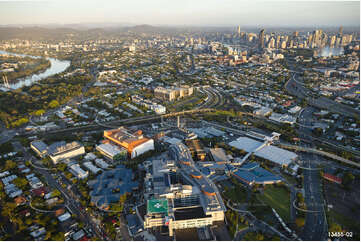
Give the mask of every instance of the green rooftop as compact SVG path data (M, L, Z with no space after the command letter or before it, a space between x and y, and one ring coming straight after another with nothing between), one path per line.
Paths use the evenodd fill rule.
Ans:
M153 200L148 200L147 205L147 212L150 213L165 213L165 215L168 215L168 200L166 199L151 199Z

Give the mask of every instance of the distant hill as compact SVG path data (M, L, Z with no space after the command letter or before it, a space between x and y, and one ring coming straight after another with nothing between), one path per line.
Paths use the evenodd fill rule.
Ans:
M44 40L61 39L65 37L63 36L67 36L72 34L76 34L78 31L75 30L70 28L58 28L54 29L38 27L27 27L23 28L19 27L0 27L0 40L18 39L39 40Z

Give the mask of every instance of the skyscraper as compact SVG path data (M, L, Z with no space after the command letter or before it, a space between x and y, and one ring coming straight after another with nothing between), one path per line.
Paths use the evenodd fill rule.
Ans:
M334 34L333 36L331 36L329 45L331 46L329 47L334 47L336 42L336 37Z
M343 28L344 27L340 26L339 31L339 35L342 36L343 34Z
M264 31L266 30L262 29L259 34L259 48L262 49L265 47L264 42Z
M241 29L240 31L240 26L238 26L237 31L238 37L240 37Z
M277 49L280 48L280 35L278 35L276 41L276 47Z

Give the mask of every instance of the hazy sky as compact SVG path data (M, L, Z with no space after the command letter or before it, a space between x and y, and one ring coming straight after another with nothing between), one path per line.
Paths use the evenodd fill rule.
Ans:
M315 26L359 26L360 20L360 1L354 1L281 1L251 1L229 0L85 0L66 0L60 1L56 0L40 1L0 1L0 24L41 24L56 23L60 24L77 23L104 23L108 22L119 23L166 25L225 26Z

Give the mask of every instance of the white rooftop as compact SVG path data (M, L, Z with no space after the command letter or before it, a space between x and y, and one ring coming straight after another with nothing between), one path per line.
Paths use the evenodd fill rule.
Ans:
M99 144L101 145L97 146L97 149L101 149L104 152L112 156L114 156L120 153L121 153L121 151L117 146L110 144Z
M272 145L269 145L262 148L254 153L257 156L271 161L278 164L287 166L299 156L293 152L291 152L277 147ZM246 137L239 137L238 139L229 143L229 145L238 149L245 150L246 152L250 152L254 150L258 147L262 145L262 142L257 141Z

